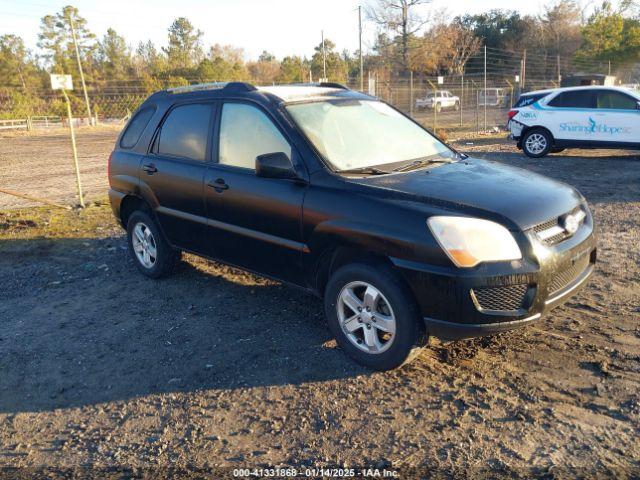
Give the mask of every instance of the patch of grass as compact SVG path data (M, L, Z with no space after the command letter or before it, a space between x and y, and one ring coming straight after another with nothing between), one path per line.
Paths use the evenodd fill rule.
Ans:
M65 210L49 206L7 210L0 211L0 240L55 238L92 238L110 236L116 234L120 229L113 214L107 199L103 199L90 204L84 209Z

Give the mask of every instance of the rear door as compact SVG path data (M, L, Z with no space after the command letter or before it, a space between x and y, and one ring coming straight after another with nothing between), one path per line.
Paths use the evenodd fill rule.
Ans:
M300 166L295 150L269 114L258 106L250 103L227 101L222 105L218 123L217 162L212 163L206 174L205 189L207 212L210 224L209 237L220 253L219 258L230 263L264 274L295 283L302 283L302 255L306 248L302 241L302 208L306 185L294 180L256 177L255 160L257 156L269 153L283 152Z
M213 103L187 103L174 105L165 117L155 137L151 153L141 162L140 183L157 202L156 215L166 236L172 244L186 249L204 253L211 253L206 251L206 218L203 195L203 182L210 155L210 135L212 127Z
M634 97L621 91L601 89L597 91L597 110L595 115L597 136L599 142L607 142L640 143L640 110L638 110L638 100Z
M542 106L544 116L542 125L548 128L556 139L562 140L579 141L587 143L597 140L597 133L594 128L595 123L594 116L596 112L596 97L595 90L589 89L563 91L550 99L546 106Z

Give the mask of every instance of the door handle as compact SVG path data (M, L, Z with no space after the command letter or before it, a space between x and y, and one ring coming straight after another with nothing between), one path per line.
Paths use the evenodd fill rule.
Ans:
M216 190L216 192L221 193L225 190L229 189L229 187L226 183L224 179L220 178L218 178L213 182L209 182L208 185Z
M150 164L144 164L142 168L145 171L150 175L157 172L158 171L156 167L153 163L148 163Z

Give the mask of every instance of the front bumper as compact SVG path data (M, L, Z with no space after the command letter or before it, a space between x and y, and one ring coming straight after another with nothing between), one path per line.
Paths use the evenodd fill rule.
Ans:
M412 289L429 334L445 339L469 338L497 333L523 326L536 321L555 307L562 304L584 287L594 270L597 255L596 240L591 217L588 223L572 237L555 246L546 247L539 243L534 233L526 233L531 246L528 252L523 251L524 258L518 261L483 264L468 270L430 266L392 259Z

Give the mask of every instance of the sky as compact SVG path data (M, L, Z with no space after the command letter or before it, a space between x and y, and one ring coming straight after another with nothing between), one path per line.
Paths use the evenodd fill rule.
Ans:
M203 42L205 47L215 43L232 45L243 48L247 59L256 59L264 49L280 58L289 55L312 56L314 47L321 42L321 31L336 44L339 51L346 49L353 51L358 49L358 4L366 5L366 0L135 0L0 0L0 35L11 33L22 36L29 48L35 49L41 16L58 12L64 5L71 4L79 8L80 15L87 19L89 28L101 38L109 27L114 28L133 48L141 41L151 40L159 47L166 45L168 27L176 17L185 16L198 28L204 32ZM524 14L539 14L542 10L544 0L531 0L516 3L511 0L434 0L430 5L420 7L425 15L432 11L444 9L452 16L467 13L479 13L495 8L516 9ZM363 12L363 51L370 50L375 33L375 26L367 22Z

